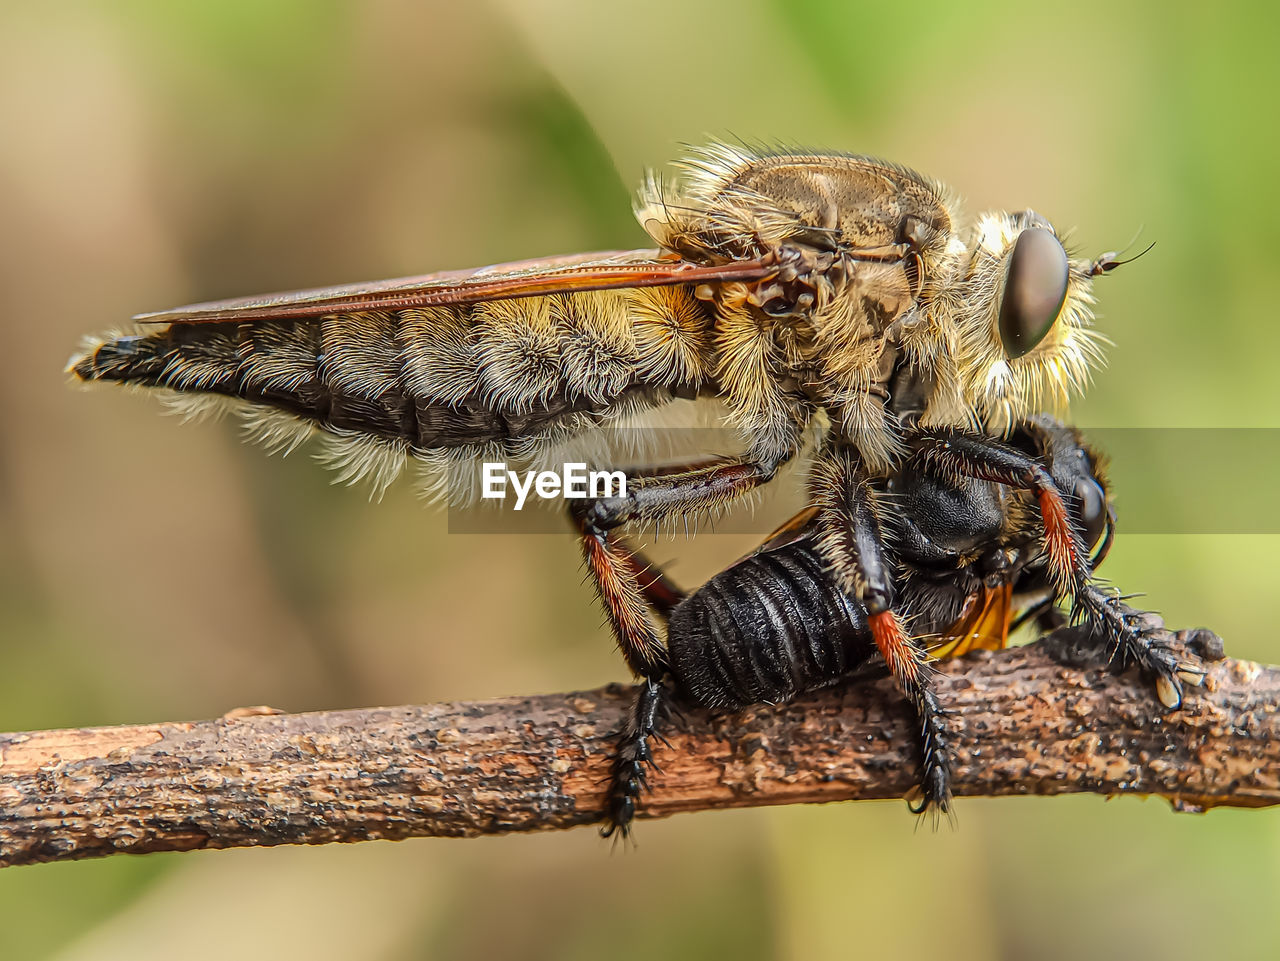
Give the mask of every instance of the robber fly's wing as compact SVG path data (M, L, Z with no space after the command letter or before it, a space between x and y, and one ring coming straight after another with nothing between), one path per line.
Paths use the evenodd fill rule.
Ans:
M641 249L546 258L457 271L208 302L135 316L139 323L182 324L316 318L360 311L394 311L564 293L610 289L711 283L767 277L774 269L758 259L711 265L693 263L662 251Z

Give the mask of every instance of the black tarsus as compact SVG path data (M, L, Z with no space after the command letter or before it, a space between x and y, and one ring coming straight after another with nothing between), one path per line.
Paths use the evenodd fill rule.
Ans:
M641 682L622 729L618 734L607 790L606 823L599 829L602 837L611 837L616 833L625 838L629 835L640 795L648 788L648 769L657 770L650 742L655 737L664 740L659 731L660 722L669 716L668 693L659 679L645 678Z

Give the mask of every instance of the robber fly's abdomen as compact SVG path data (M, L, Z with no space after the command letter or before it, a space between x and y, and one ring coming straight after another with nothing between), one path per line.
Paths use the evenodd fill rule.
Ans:
M189 323L107 341L72 363L73 372L85 380L114 380L176 390L226 396L274 408L338 433L352 433L400 442L423 451L534 436L565 417L581 411L607 413L622 398L637 391L695 386L707 377L709 315L688 290L679 287L542 296L464 306L335 315L320 319L223 323Z
M692 699L703 706L736 708L758 703L786 701L800 693L830 684L874 655L875 649L863 607L838 589L811 542L799 541L774 550L753 555L714 577L674 609L669 620L668 645L674 679Z

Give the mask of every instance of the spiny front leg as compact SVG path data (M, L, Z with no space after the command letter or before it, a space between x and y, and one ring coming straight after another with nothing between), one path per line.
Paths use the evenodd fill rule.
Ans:
M1172 710L1181 705L1183 683L1202 684L1205 672L1194 655L1179 654L1167 640L1167 632L1153 627L1152 615L1128 607L1117 593L1105 591L1094 581L1088 547L1073 523L1061 491L1046 468L1033 457L988 437L951 430L928 430L912 438L916 461L926 469L986 480L1032 493L1037 499L1043 524L1043 543L1050 575L1058 595L1071 600L1073 621L1081 622L1096 643L1105 645L1113 666L1120 670L1134 664L1154 685L1161 703Z
M815 468L811 492L817 508L818 545L842 590L859 599L867 610L869 627L879 652L899 687L914 708L919 725L921 754L920 801L912 810L919 814L931 809L946 813L951 808L950 761L945 714L937 700L923 647L907 634L895 610L891 574L869 478L859 467L855 453L848 446L832 444L824 450Z

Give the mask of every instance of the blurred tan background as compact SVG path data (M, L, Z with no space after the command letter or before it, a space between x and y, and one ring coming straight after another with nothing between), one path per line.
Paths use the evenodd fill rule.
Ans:
M589 597L570 536L450 536L442 511L422 509L406 485L372 505L300 454L281 460L240 444L233 424L183 427L146 396L70 390L60 370L80 338L147 310L202 299L645 243L628 205L642 172L713 134L869 152L910 164L959 188L969 210L1035 205L1092 254L1124 245L1141 226L1156 250L1100 284L1102 326L1116 345L1075 420L1099 427L1280 426L1275 315L1277 15L1273 6L960 3L862 6L831 1L593 5L520 0L486 3L138 2L3 5L0 17L0 664L0 730L207 717L258 702L292 710L461 699L592 686L626 676ZM960 802L957 830L919 831L901 803L711 813L640 825L638 851L614 853L589 830L546 836L194 854L49 865L0 871L0 956L7 959L408 958L1010 958L1275 956L1280 824L1274 811L1173 815L1161 800L1081 798ZM1172 624L1211 624L1238 656L1280 661L1273 625L1277 536L1123 535L1126 490L1164 499L1172 518L1199 510L1174 475L1151 476L1138 452L1113 449L1123 530L1105 573L1128 590L1144 590ZM724 534L665 549L685 582L706 575L747 546ZM1243 505L1274 495L1270 461L1220 479L1220 495Z

